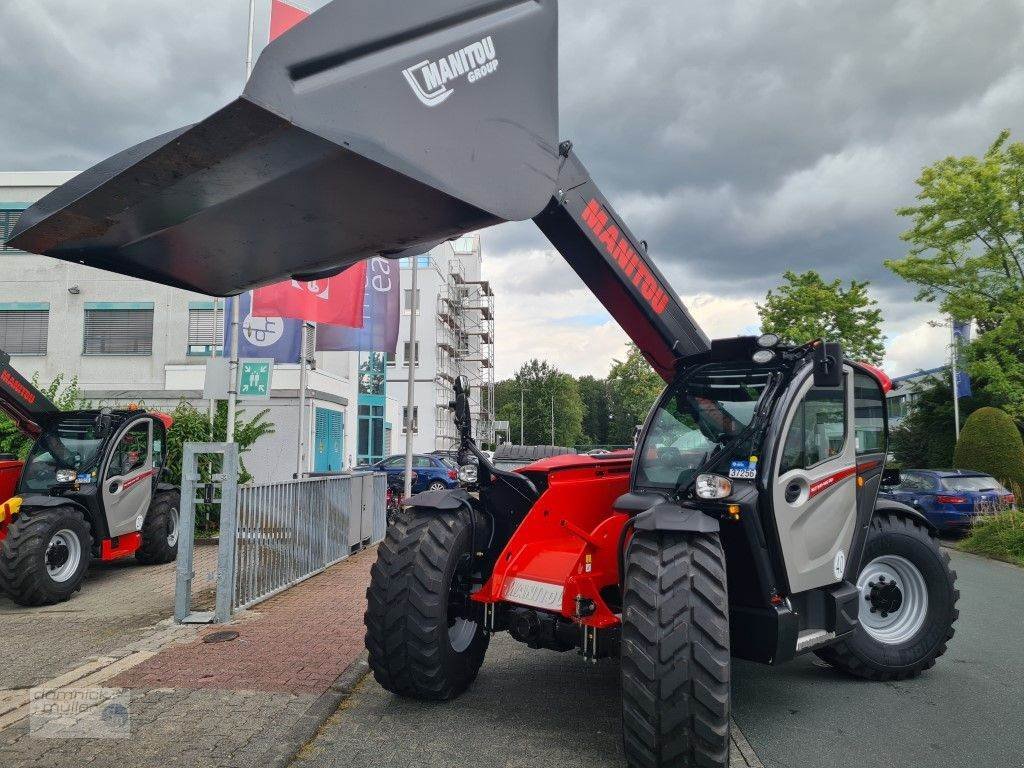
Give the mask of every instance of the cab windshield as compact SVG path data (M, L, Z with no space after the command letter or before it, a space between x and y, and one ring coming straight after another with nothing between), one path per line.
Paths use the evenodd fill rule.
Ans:
M93 416L72 415L52 423L39 437L27 459L22 475L22 484L25 489L35 491L46 491L58 482L57 470L74 470L77 479L82 475L90 475L89 481L81 477L81 482L94 482L104 440Z
M773 373L763 368L751 369L748 365L741 367L735 364L715 363L703 366L669 389L658 406L646 434L637 465L637 484L646 487L673 488L687 485L707 459L724 448L748 427ZM749 446L743 446L745 453L749 453Z

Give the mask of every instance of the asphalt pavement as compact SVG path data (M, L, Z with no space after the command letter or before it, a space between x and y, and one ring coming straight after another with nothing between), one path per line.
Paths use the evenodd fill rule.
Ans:
M915 680L884 684L853 680L809 656L775 669L737 661L734 667L734 720L766 768L889 768L924 765L934 768L1020 768L1024 763L1024 570L965 554L951 554L959 577L961 618L949 650L936 667ZM465 695L448 704L427 705L392 697L367 676L299 755L295 764L301 768L406 768L411 766L501 768L544 766L621 767L618 665L609 661L588 667L576 655L531 650L501 634L494 639L477 682ZM734 765L747 765L734 754Z

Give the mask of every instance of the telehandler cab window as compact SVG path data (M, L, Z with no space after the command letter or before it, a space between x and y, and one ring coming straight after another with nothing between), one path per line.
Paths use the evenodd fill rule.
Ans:
M57 469L72 469L81 474L86 474L93 470L99 459L99 454L104 441L93 417L69 416L51 425L39 438L27 459L22 482L24 489L34 491L46 491L55 485Z
M702 367L680 382L670 387L656 411L645 439L638 463L637 479L640 485L672 488L687 484L709 455L725 446L748 426L771 375L771 370L740 368L726 364L713 364ZM746 446L739 446L740 452L750 452Z
M855 410L855 437L857 454L861 454L883 452L885 445L884 395L877 381L866 374L857 371L854 376Z
M149 442L149 421L140 421L131 427L121 438L111 457L106 475L107 479L128 474L144 466L148 458Z
M847 433L846 404L846 385L840 388L811 388L798 406L786 438L779 471L780 475L797 468L807 469L842 453Z

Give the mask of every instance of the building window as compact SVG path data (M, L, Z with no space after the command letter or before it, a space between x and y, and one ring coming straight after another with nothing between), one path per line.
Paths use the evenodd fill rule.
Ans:
M153 334L153 303L97 303L86 305L85 311L83 355L151 355Z
M418 406L414 406L413 408L412 429L413 433L418 433ZM408 406L403 406L403 434L407 431L409 419L408 418Z
M18 303L0 304L0 348L12 355L47 355L48 320L48 304Z
M396 354L392 352L388 352L390 353L386 353L386 362L387 366L392 367L396 367Z
M403 365L407 367L412 356L410 353L410 343L405 341L403 346L404 350L404 360ZM415 365L419 367L420 361L420 355L419 342L417 341L414 346L415 358Z
M7 245L7 241L23 211L23 207L0 206L0 253L22 253L24 252Z
M430 264L430 257L427 255L422 255L417 257L417 269L429 268ZM399 260L401 269L411 269L412 265L411 258L406 257Z
M413 302L412 289L403 289L403 314L407 315L411 314ZM415 299L415 311L417 315L420 313L420 290L417 288Z
M479 241L479 236L463 236L453 241L452 245L453 251L457 254L473 254L477 252Z
M210 356L215 349L217 354L223 355L223 340L225 309L223 305L215 309L212 302L203 303L198 302L189 304L188 342L187 351L188 356Z

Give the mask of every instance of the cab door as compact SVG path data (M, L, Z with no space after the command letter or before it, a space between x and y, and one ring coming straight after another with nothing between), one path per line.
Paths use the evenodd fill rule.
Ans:
M782 443L776 456L771 493L783 558L792 592L796 593L838 582L842 579L857 524L857 464L853 425L853 399L852 370L845 367L842 387L815 387L810 374L802 384L785 417Z
M139 531L152 498L152 478L155 472L152 449L152 421L146 417L127 424L116 438L103 470L102 496L111 537Z

